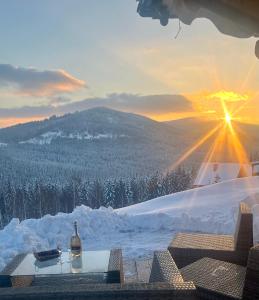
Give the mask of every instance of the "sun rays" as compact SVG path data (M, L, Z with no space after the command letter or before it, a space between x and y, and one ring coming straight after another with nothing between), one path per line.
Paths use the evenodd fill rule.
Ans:
M232 115L231 117L230 113L227 112L225 115L225 120L228 125L230 125L232 120Z
M185 151L181 156L169 169L173 170L183 163L192 155L208 142L210 140L208 149L204 155L203 162L234 162L242 164L249 164L249 158L239 135L238 130L237 114L248 101L249 103L249 98L247 94L240 94L232 92L222 91L210 95L207 99L213 99L217 98L220 105L221 117L217 116L218 123L216 126L207 132ZM231 105L229 109L229 103L232 104L234 102L240 102L240 107L234 110Z

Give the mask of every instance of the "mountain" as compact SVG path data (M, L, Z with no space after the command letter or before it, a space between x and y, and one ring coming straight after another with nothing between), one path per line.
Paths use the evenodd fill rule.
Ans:
M155 136L161 139L161 133L167 134L173 130L170 127L142 116L130 113L126 113L102 107L100 107L69 114L59 117L53 116L50 118L43 121L39 121L22 124L6 128L0 129L0 140L2 144L27 143L44 143L45 137L50 137L51 141L45 141L49 144L56 141L58 139L68 139L85 140L111 138L112 139L124 137L144 138L143 135L147 137ZM174 132L176 135L176 130Z
M205 120L198 118L188 118L184 119L176 120L164 122L176 131L178 130L185 133L185 139L190 141L190 144L194 144L219 124L218 121ZM259 125L255 124L251 124L243 123L236 121L232 121L232 126L239 140L246 152L249 159L259 160ZM221 141L221 153L216 153L214 160L226 162L227 161L236 161L236 156L232 153L240 146L232 144L230 130L227 134ZM200 154L203 153L207 153L213 142L220 131L218 131L208 139L199 149Z
M58 117L54 116L43 121L32 122L5 128L0 130L0 163L2 174L8 175L14 178L18 177L30 179L36 178L45 181L54 181L62 182L74 176L78 176L89 179L98 178L106 179L111 178L131 177L135 175L146 176L159 171L165 171L179 156L183 148L188 145L184 137L184 132L167 124L161 123L139 115L117 111L106 108L95 108Z
M186 118L169 121L163 122L168 125L169 125L176 130L184 131L186 135L187 134L191 134L192 138L197 137L199 137L213 129L219 123L216 121L211 121L200 118L190 117L191 118Z
M149 176L157 172L165 172L199 140L217 125L217 121L205 121L201 119L191 118L166 122L158 122L136 114L122 112L102 107L98 107L58 117L54 116L46 120L17 125L8 128L0 129L0 178L10 178L21 183L39 180L43 182L56 182L62 184L74 178L79 178L92 180L98 178L102 179L131 178L135 176ZM233 122L233 125L249 155L259 151L259 126ZM216 133L194 151L184 162L185 166L198 167L208 152L215 139ZM235 161L235 157L229 149L227 139L219 154L214 158L218 161Z

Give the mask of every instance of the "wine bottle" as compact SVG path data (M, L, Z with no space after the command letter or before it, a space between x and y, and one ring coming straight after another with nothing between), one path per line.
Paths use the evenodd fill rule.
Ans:
M75 233L72 235L71 239L71 243L70 248L71 246L71 251L72 255L78 256L81 255L82 249L80 236L79 238L77 223L78 222L74 222L74 227Z

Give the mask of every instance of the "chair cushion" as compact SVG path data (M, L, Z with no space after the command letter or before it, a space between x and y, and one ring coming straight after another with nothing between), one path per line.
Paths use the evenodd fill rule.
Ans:
M235 250L234 245L234 237L232 236L226 235L204 234L183 233L179 233L172 242L169 247L176 248L182 248L203 249L209 249L217 251L218 250L230 251L234 251Z
M243 291L245 279L246 269L245 267L209 258L203 258L181 269L180 271L185 281L192 281L196 287L199 293L207 295L219 295L218 299L226 299L225 295L231 299L241 299Z

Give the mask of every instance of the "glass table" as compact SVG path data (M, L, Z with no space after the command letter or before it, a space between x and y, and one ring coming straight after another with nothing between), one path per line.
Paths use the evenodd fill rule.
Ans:
M91 251L83 251L80 256L74 256L69 252L62 252L60 257L42 262L38 261L33 254L24 254L16 256L13 260L0 274L0 286L15 286L43 285L52 284L79 283L120 283L122 276L122 254L120 249L112 249L114 250Z

